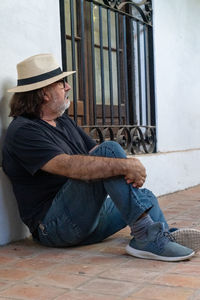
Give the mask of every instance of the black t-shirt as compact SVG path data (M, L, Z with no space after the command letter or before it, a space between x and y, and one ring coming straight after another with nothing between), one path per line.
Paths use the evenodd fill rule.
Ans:
M13 190L17 200L21 218L25 224L29 227L30 231L34 231L39 221L43 219L47 211L51 205L53 199L58 191L67 180L67 177L52 174L42 171L41 167L55 156L65 153L70 155L81 154L87 154L96 144L92 139L65 114L57 119L57 126L53 127L40 119L29 119L21 116L14 119L9 125L3 147L3 169L12 182Z

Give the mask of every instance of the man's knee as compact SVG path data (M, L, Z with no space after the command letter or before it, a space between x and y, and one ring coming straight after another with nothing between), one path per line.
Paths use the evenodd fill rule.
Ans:
M114 141L104 141L106 142L101 143L97 149L102 152L102 156L111 157L122 158L126 158L126 154L122 147L121 148L120 144Z
M110 149L118 151L123 151L121 152L125 153L123 149L119 143L114 141L106 141L101 144L103 147L111 148Z
M120 144L114 141L105 141L100 144L101 146L110 147L115 147L113 148L117 147L120 147L121 148Z

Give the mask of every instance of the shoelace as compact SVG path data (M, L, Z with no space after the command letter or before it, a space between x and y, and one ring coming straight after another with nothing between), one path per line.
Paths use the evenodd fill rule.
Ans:
M175 238L172 236L171 235L168 231L164 231L161 229L158 233L156 237L156 243L159 249L162 250L166 244L170 241L175 242Z

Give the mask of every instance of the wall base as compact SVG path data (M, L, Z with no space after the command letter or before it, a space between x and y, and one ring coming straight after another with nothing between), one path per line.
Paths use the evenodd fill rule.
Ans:
M200 149L193 149L191 150L180 151L161 153L140 155L136 156L143 163L146 168L147 172L147 178L144 187L152 190L155 195L158 196L174 192L181 190L200 184L199 168L200 154Z

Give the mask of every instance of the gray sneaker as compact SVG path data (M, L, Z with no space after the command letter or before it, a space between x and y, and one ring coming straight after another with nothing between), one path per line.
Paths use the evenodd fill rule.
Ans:
M174 240L176 242L182 245L192 249L196 252L200 250L200 230L189 228L181 228L183 229L178 229L170 233L170 234Z
M149 227L147 231L147 237L145 240L141 240L133 238L130 242L126 249L127 253L133 256L141 258L157 260L168 261L170 262L175 261L179 261L188 259L196 253L191 249L183 246L173 241L170 233L165 231L163 223L155 223Z

